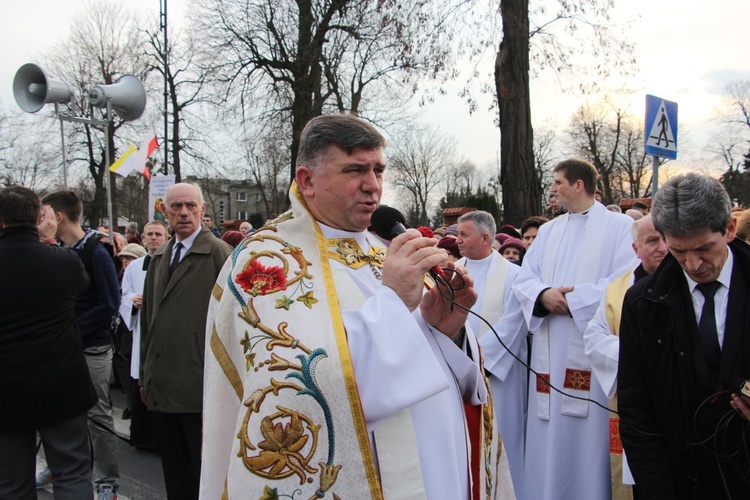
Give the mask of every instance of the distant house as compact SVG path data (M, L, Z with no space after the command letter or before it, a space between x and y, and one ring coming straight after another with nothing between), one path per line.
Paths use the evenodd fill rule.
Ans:
M463 215L469 212L476 211L478 208L468 207L455 207L451 208L447 208L442 211L443 223L446 227L457 223L458 218Z
M621 198L619 205L623 213L628 209L632 208L633 204L637 202L641 202L647 205L650 212L651 208L652 198Z
M216 228L237 229L241 221L250 221L255 228L265 222L268 217L266 213L261 191L257 185L249 180L236 180L201 178L194 176L187 176L184 181L197 184L201 186L206 204L206 213L212 216ZM224 223L228 223L230 227L226 227Z

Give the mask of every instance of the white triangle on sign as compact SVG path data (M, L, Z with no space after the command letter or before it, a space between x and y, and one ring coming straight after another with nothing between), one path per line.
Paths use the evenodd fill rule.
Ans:
M653 122L651 130L645 145L676 152L677 149L672 127L669 121L669 119L663 99L660 104L658 112Z

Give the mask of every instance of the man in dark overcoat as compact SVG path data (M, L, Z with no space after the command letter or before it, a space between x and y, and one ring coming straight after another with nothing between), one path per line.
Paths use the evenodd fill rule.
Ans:
M77 254L69 249L41 242L37 228L41 217L41 201L35 193L27 188L15 186L0 190L0 301L3 305L0 326L0 385L3 394L0 406L0 498L35 498L36 432L40 435L53 479L55 498L93 499L93 490L87 424L87 411L98 401L90 378L77 326L74 307L76 296L88 287L89 279Z
M747 420L730 405L732 393L737 393L742 382L750 378L750 310L748 306L750 279L750 247L735 237L736 221L732 216L729 196L719 181L707 176L687 174L672 178L658 191L651 211L655 228L663 235L670 252L655 272L632 287L625 296L620 333L620 352L618 385L622 443L639 492L643 498L678 499L729 499L750 498L750 436Z

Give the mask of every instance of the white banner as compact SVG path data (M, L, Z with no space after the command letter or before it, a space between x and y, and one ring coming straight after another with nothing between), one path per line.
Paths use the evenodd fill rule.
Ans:
M175 175L167 175L165 176L155 176L151 177L149 191L149 221L156 220L161 221L168 225L166 206L166 192L167 188L175 183Z

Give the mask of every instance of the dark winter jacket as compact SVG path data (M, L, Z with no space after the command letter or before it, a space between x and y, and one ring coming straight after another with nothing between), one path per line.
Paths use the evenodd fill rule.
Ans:
M750 435L741 433L747 424L729 405L730 391L738 393L738 387L726 385L723 389L713 385L703 357L694 310L687 282L679 264L669 253L655 273L635 284L626 294L620 331L620 352L618 389L621 435L629 465L633 473L639 493L647 499L695 499L750 498L750 483L748 479ZM750 246L736 240L729 244L734 257L719 378L726 380L728 374L742 380L750 379L750 308L748 304L750 277Z
M117 318L121 297L120 288L113 258L100 242L94 250L90 267L92 269L91 282L88 288L77 298L75 307L78 326L82 339L84 348L107 346L112 344L115 324L112 322ZM85 241L92 236L93 231L87 231L86 235L72 247L83 260Z
M0 229L0 302L3 311L0 323L0 386L3 390L0 405L0 433L14 432L26 428L35 428L59 423L86 412L95 402L97 398L91 382L75 320L74 305L76 296L88 286L88 278L77 255L72 250L40 243L36 227L14 228Z

